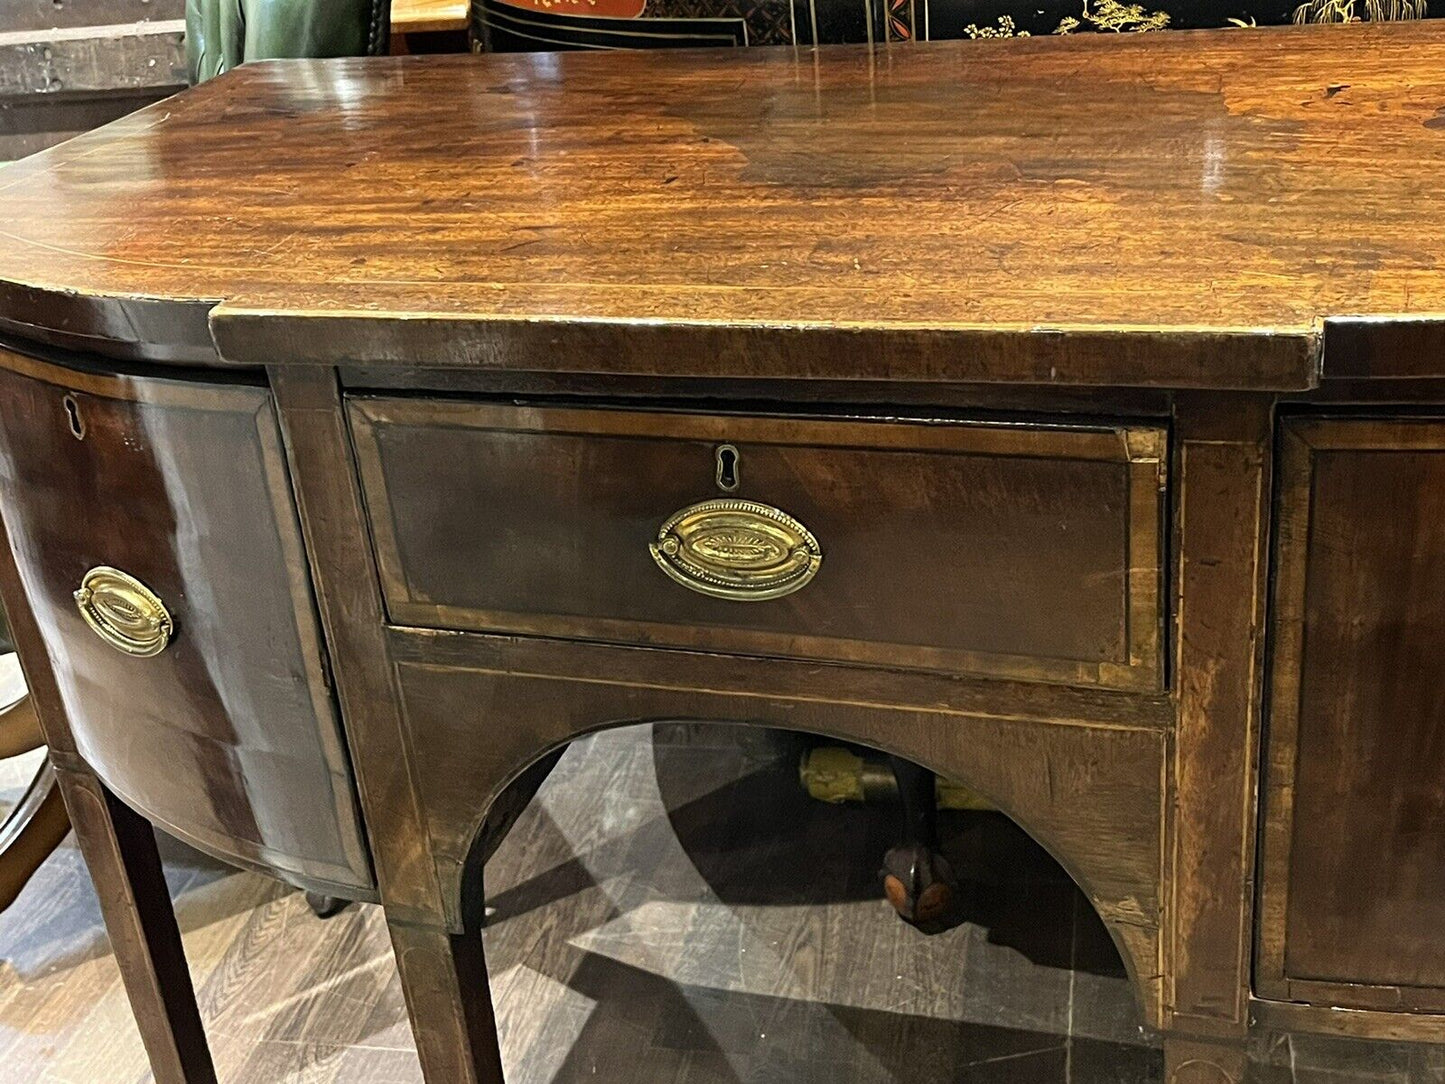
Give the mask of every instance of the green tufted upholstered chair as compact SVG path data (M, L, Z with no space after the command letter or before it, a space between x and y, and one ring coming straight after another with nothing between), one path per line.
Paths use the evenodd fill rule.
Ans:
M374 55L386 53L389 39L390 0L186 0L186 46L191 82L202 82L249 60Z

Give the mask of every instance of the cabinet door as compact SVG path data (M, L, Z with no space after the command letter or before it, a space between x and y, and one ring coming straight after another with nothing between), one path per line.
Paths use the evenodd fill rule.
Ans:
M1282 430L1257 987L1263 996L1347 1007L1445 1011L1445 619L1445 421L1428 419L1312 418L1285 421Z
M305 886L354 898L373 895L373 883L340 727L323 667L321 641L274 408L265 387L74 371L0 351L0 544L10 545L29 607L41 629L78 752L119 797L166 830L229 860L266 869ZM153 592L167 613L173 635L156 650L129 651L88 619L77 592L104 570L119 570ZM134 597L111 589L105 614L134 608Z

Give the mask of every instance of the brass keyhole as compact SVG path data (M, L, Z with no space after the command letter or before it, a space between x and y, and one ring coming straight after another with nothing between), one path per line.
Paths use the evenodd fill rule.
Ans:
M735 492L739 486L739 453L735 446L728 444L722 444L716 450L716 482L719 489L725 492Z
M71 433L77 439L83 440L85 436L85 425L79 409L78 403L72 395L66 395L63 400L63 404Z

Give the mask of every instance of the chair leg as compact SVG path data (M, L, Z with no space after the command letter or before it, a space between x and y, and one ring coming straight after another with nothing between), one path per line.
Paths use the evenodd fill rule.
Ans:
M142 1038L150 1060L156 1084L215 1084L216 1076L208 1048L151 824L123 804L88 772L56 768L56 773L78 840L100 900L103 916Z
M884 861L883 877L885 894L901 918L927 932L937 932L945 928L956 918L960 903L959 883L950 865L940 852L937 828L936 778L934 773L900 757L889 757L904 809L904 838L902 843L888 851Z
M10 906L39 867L65 837L70 827L53 769L47 760L39 770L19 802L0 826L0 912Z
M390 933L426 1084L505 1084L499 1042L479 927L458 936L446 930L389 922Z
M320 919L328 919L340 913L353 901L344 898L331 896L319 892L309 891L305 893L306 903L315 916Z
M41 747L45 742L38 718L32 701L28 697L12 704L0 706L0 760L25 754ZM0 697L5 693L0 688Z

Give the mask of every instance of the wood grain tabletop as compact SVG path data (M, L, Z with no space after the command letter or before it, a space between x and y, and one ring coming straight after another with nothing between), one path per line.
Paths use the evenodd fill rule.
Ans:
M1316 379L1325 324L1445 321L1445 207L1439 199L1445 152L1445 23L1427 22L861 47L388 58L255 63L0 172L0 324L14 332L150 358L246 362L333 361L813 377L817 376L1302 388Z

